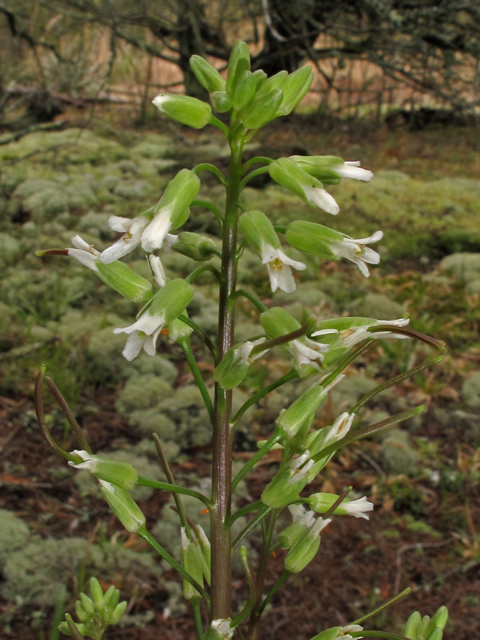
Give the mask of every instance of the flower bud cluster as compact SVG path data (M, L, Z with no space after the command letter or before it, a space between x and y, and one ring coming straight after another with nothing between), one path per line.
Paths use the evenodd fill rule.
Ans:
M91 598L84 593L80 593L80 599L75 603L76 614L80 622L76 623L67 613L66 620L59 625L59 630L66 635L75 637L80 637L89 636L93 638L101 638L106 628L113 625L117 624L125 612L127 605L127 600L119 603L120 591L113 586L113 585L104 593L97 579L93 576L90 581L90 586Z

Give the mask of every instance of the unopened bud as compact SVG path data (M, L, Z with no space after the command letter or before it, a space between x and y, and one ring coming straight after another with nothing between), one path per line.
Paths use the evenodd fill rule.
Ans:
M100 483L102 492L107 502L114 513L119 519L126 530L132 532L137 532L140 528L145 526L146 519L144 515L132 498L128 492L107 482L101 480Z
M226 90L229 95L233 95L238 82L243 72L250 69L250 53L247 44L241 40L237 40L233 47L228 64L228 69L226 85Z
M194 74L202 86L210 93L218 91L225 91L225 81L217 70L201 56L193 55L190 59L190 65Z
M261 128L275 118L277 110L282 101L283 97L282 91L277 89L260 98L255 98L250 104L244 112L243 119L243 123L246 129L251 129L255 130Z
M252 357L250 354L252 350L257 344L260 344L265 340L261 339L255 342L246 342L232 347L227 351L219 365L216 368L214 372L214 379L223 388L229 390L238 386L244 380L250 366L254 360L261 356L265 352L261 352Z
M216 250L215 243L211 239L196 233L188 232L182 232L178 234L178 240L172 247L173 251L179 253L197 261L205 261L211 259Z
M417 636L417 632L421 622L421 614L417 611L416 611L410 615L407 622L404 630L403 635L411 640L416 640Z
M283 98L282 102L277 112L277 116L285 116L290 114L301 101L309 90L314 78L313 70L311 66L305 66L290 74L289 74L282 86Z
M153 100L153 104L163 113L178 122L196 129L201 129L210 122L212 114L210 105L196 98L183 95L160 94Z
M297 542L289 551L285 559L285 569L293 573L297 573L303 570L314 558L320 546L320 533L323 529L331 520L329 519L325 520L318 518L308 533Z
M257 82L257 79L250 70L245 70L240 76L236 84L232 99L232 105L234 109L239 110L243 109L249 105L255 94Z

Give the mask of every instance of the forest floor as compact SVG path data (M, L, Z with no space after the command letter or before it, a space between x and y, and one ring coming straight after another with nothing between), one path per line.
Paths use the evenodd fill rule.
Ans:
M163 121L152 130L135 130L117 121L92 120L89 130L77 127L72 113L70 127L58 132L38 132L0 148L0 263L3 273L0 312L0 638L7 640L50 640L55 609L73 612L73 602L92 574L106 587L114 583L130 603L123 625L107 631L105 640L194 639L194 626L185 609L178 580L136 537L123 531L88 474L74 472L45 448L33 412L33 379L42 362L65 395L94 450L134 463L145 476L163 480L149 436L153 430L163 439L177 481L207 492L210 455L208 421L179 348L163 337L155 361L145 356L128 365L121 357L123 338L112 334L113 327L126 325L137 309L116 295L79 264L62 257L36 258L34 250L67 246L76 232L101 250L115 239L106 222L111 214L131 216L151 206L176 170L205 160L226 168L226 147L216 132L188 132ZM476 130L433 127L420 131L331 122L313 117L294 117L266 128L249 155L330 154L357 161L376 173L371 184L346 183L331 189L342 210L336 218L308 208L279 187L258 181L244 192L249 207L261 209L281 225L299 217L322 222L354 237L365 237L380 227L386 233L379 249L383 260L366 281L352 264L309 261L294 294L270 293L267 275L256 256L247 252L238 277L242 287L254 289L266 304L281 304L300 320L309 315L328 317L345 314L391 319L410 313L412 327L446 342L449 350L443 362L377 397L362 413L362 422L375 422L422 403L427 412L383 436L370 438L342 452L331 462L312 489L338 493L352 485L355 496L367 495L376 507L369 521L340 517L325 531L317 558L276 595L264 618L262 638L307 640L328 626L347 624L411 586L413 594L371 620L370 627L399 633L412 610L431 615L443 603L451 611L445 639L470 640L478 635L480 570L480 157ZM391 340L376 343L357 361L316 418L316 427L325 426L378 383L421 362L431 354L426 346ZM251 410L235 438L235 468L239 469L269 432L279 410L302 390L301 384L291 384ZM140 488L134 496L147 517L148 526L173 554L178 554L178 524L167 495ZM234 401L245 401L247 388L258 389L289 369L281 351L258 361ZM207 333L213 333L216 319L213 281L206 278L198 286L189 314ZM238 508L257 498L277 467L274 452L250 474L233 499ZM45 399L47 422L63 447L75 448L74 440L52 398ZM258 335L258 316L245 302L238 311L237 341ZM219 239L215 221L199 210L191 216L187 228ZM192 270L192 261L170 252L163 260L168 273L184 276ZM240 568L233 583L236 610L249 598ZM192 339L204 375L211 378L212 363L201 342ZM266 585L272 586L283 568L281 551L271 562ZM221 205L223 196L218 185L206 180L203 194ZM208 530L208 516L187 501L188 514ZM146 267L136 254L130 263L141 273ZM248 545L253 558L259 547L255 535Z

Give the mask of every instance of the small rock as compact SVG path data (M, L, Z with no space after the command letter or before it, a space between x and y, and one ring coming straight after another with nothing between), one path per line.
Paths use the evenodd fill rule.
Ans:
M400 318L405 314L405 308L401 305L393 301L383 294L369 293L363 298L355 301L348 305L348 310L354 315L374 318L380 320L392 320Z
M462 387L462 394L466 403L468 407L475 409L480 409L480 373L479 371L470 378L465 381Z
M409 476L413 476L417 473L418 459L419 457L416 451L411 446L408 433L395 429L389 432L388 436L384 439L380 448L383 467L392 474L403 474Z

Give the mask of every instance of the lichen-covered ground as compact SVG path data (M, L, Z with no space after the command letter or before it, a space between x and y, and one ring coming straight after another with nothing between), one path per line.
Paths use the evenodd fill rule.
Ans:
M102 250L114 237L106 222L111 214L131 216L153 204L176 169L208 160L225 169L227 149L216 133L190 133L159 123L158 129L140 133L99 123L88 130L73 127L56 133L37 133L0 148L0 264L2 271L0 314L0 486L0 638L24 640L49 638L55 606L65 597L67 610L90 575L96 575L105 586L114 583L130 603L123 626L105 634L110 639L193 638L193 624L185 620L180 585L171 571L112 517L89 474L73 472L49 453L39 434L33 411L33 378L42 362L67 398L95 450L133 463L144 476L162 479L150 436L153 431L162 438L178 481L208 492L210 427L199 395L178 347L162 337L157 358L141 357L129 364L120 356L124 338L112 334L113 327L128 325L137 309L95 279L95 275L67 257L36 258L34 250L68 246L75 232ZM268 213L279 225L300 217L321 222L360 238L383 228L382 263L366 281L351 264L310 262L293 295L271 294L266 273L257 258L247 252L239 274L240 285L254 288L267 304L281 304L296 316L366 315L389 320L410 312L413 327L448 342L449 353L443 363L377 397L361 416L366 423L423 403L427 413L394 430L346 450L331 463L317 487L337 493L350 484L357 495L369 495L377 507L369 522L341 517L325 532L317 559L279 594L265 617L265 638L307 640L327 626L347 623L410 585L415 595L374 619L373 626L399 632L409 612L416 607L429 615L442 603L452 611L445 638L468 640L476 636L480 614L480 453L480 335L480 156L475 148L478 132L466 129L432 129L416 133L324 123L319 119L294 118L266 129L254 154L307 152L339 155L349 160L359 159L376 173L371 184L348 182L331 189L342 209L336 218L311 209L272 183L245 190L249 204ZM323 426L380 381L419 363L429 355L428 348L405 341L378 342L350 370L316 420ZM235 464L239 467L269 432L280 409L294 399L305 383L290 384L247 413L235 440ZM167 496L139 487L134 493L156 535L176 555L179 529ZM258 361L234 401L240 405L249 388L259 388L288 370L289 363L280 351ZM207 274L199 283L189 313L210 334L216 325L215 289ZM257 498L276 464L273 453L239 488L234 503ZM259 334L256 312L246 303L240 303L237 325L237 341ZM65 448L74 444L56 403L46 398L47 421ZM201 210L194 211L187 228L219 237L214 220ZM187 275L194 263L171 252L163 257L169 274ZM194 347L203 372L209 378L213 369L208 353L194 337ZM222 189L207 179L202 193L221 205ZM186 503L190 515L208 529L208 520L195 503ZM234 584L237 605L247 599L240 570ZM280 557L273 559L268 581L271 585L283 567ZM140 273L147 269L140 255L132 254L130 262ZM254 555L259 540L249 542Z

